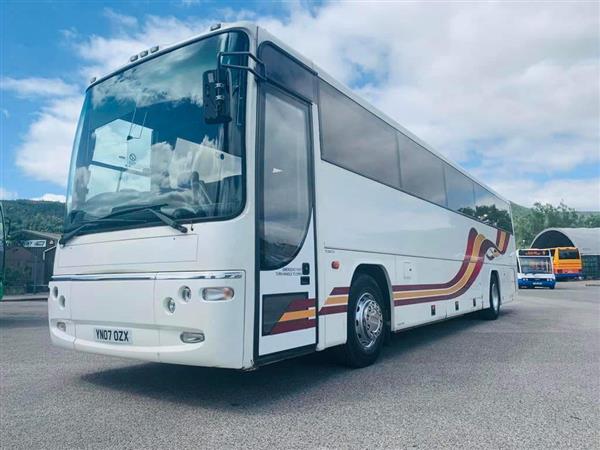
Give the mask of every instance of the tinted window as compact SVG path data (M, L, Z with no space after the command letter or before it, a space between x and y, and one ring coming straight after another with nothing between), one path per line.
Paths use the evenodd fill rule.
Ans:
M308 106L270 87L265 94L263 163L262 172L263 193L262 204L262 213L260 218L261 254L261 269L268 270L279 268L291 261L298 251L305 237L310 214L310 201L308 177L309 173L308 156L310 147Z
M407 137L399 133L400 162L402 185L403 189L413 194L425 199L444 206L446 205L446 198L443 168L442 161L436 156Z
M451 209L471 216L475 216L475 208L474 185L473 181L468 178L463 174L451 166L445 165L445 175L448 206Z
M278 49L269 44L267 44L261 47L260 57L265 65L267 78L278 83L310 100L314 100L315 82L315 76L307 70L305 66L285 55Z
M575 249L561 250L563 249L559 250L559 259L579 259L579 253L577 249Z
M386 123L326 83L320 82L320 107L322 150L323 159L352 171L396 188L400 186L397 149L395 135L395 130Z
M475 185L476 203L476 210L475 217L483 222L496 227L501 228L512 233L512 224L510 214L510 208L507 202L500 199L486 189L479 185Z

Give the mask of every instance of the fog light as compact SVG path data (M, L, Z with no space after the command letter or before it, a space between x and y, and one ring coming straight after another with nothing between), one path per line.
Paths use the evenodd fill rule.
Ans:
M219 287L217 288L206 288L202 289L202 298L207 301L214 301L229 300L233 298L234 294L234 290L229 287Z
M63 332L66 332L66 326L65 322L59 321L56 325L59 330Z
M182 332L180 336L181 341L185 343L197 343L202 342L206 339L205 338L204 334L199 332Z
M187 303L188 302L191 300L192 293L191 289L187 286L183 286L182 288L181 286L179 293L182 300Z
M176 306L175 300L172 298L169 297L165 299L165 306L169 313L174 313Z

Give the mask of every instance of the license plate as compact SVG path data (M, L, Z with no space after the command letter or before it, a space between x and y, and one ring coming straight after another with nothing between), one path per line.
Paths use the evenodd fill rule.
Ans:
M540 282L533 282L533 285L541 285L544 283Z
M122 329L100 328L94 328L94 334L96 341L109 343L124 344L132 344L132 330Z

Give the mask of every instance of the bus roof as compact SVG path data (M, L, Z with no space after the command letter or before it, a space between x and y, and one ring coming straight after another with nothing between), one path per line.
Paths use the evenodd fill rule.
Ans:
M363 98L356 94L353 90L330 75L318 65L261 27L251 22L245 21L217 24L209 31L172 44L162 46L152 53L148 52L148 56L140 57L101 77L92 79L86 90L98 83L122 71L177 48L209 36L232 30L242 30L248 33L251 39L250 51L256 52L256 42L268 40L272 42L301 62L315 71L319 77L336 88L357 103L374 114L411 139L469 178L477 183L510 205L510 201L487 185L469 173L458 164L440 153L420 138L408 130L388 115Z

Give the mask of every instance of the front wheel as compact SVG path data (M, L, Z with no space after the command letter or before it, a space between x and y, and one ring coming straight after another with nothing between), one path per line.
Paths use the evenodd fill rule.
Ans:
M487 320L495 320L499 317L501 302L500 291L500 287L496 276L493 274L490 282L489 299L489 307L482 311L482 317Z
M380 288L373 278L364 274L358 276L351 286L349 296L347 319L347 343L339 349L342 362L349 366L357 368L364 367L373 364L380 354L384 338L385 318L383 298Z

